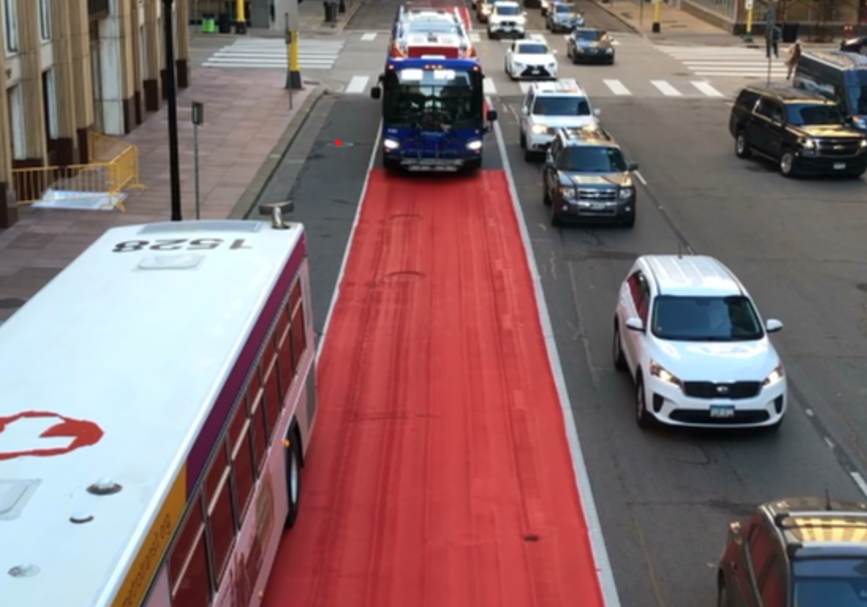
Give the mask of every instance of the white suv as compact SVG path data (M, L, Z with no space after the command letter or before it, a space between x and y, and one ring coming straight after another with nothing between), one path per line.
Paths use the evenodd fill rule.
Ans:
M672 425L708 427L780 427L787 405L787 383L783 365L767 334L781 330L782 322L771 319L763 322L744 286L720 261L706 256L648 255L637 259L620 289L613 327L613 358L616 369L630 371L636 386L636 416L639 427L648 427L656 421Z
M553 82L533 82L527 92L521 108L520 127L520 146L525 150L525 159L529 161L538 155L542 155L554 139L556 133L563 128L579 128L598 125L599 110L593 108L589 98L574 79L563 79Z
M525 37L526 27L526 14L519 3L511 0L498 1L493 5L491 14L488 17L487 28L488 37L492 39L498 39L505 35L520 38Z

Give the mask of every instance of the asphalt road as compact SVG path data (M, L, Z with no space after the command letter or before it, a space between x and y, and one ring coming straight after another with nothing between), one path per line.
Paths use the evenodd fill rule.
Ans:
M635 230L570 228L551 229L541 199L539 167L525 163L517 145L518 131L511 111L520 98L505 97L495 101L508 147L508 157L541 272L580 436L623 606L628 607L690 607L715 604L715 565L722 548L728 521L751 513L758 502L794 495L830 493L839 498L863 499L849 473L867 470L867 458L860 442L867 440L867 378L864 361L867 356L867 237L866 185L864 181L786 180L762 162L737 160L726 128L729 108L720 100L596 99L606 125L638 164L647 185L639 187L639 215ZM788 416L779 434L748 432L639 431L633 419L633 389L627 377L614 371L610 355L612 318L617 287L636 255L690 248L719 258L737 273L755 297L764 316L782 319L786 328L773 339L786 364L792 389ZM378 119L379 105L369 99L346 97L336 101L314 143L294 190L296 218L308 225L318 328L324 319L361 188ZM387 28L397 3L379 2L360 10L350 26L359 29ZM500 167L501 160L490 146L485 166ZM591 24L615 30L612 23L595 23L591 4L586 8ZM354 143L352 147L334 147L335 138Z
M511 164L541 272L581 439L623 605L681 607L714 604L714 566L722 548L728 520L751 512L756 503L786 496L806 494L862 498L848 472L867 467L859 441L867 437L865 357L867 353L867 293L862 291L867 254L864 181L786 180L765 164L736 159L727 129L728 106L714 101L598 101L606 125L637 163L648 186L639 188L639 217L635 230L566 228L552 229L542 202L538 167L524 162L517 143L518 129L509 111L500 111ZM627 376L615 372L611 359L611 328L617 288L637 254L678 252L678 247L716 256L732 268L755 297L764 316L782 319L786 326L775 340L793 385L789 413L779 434L744 432L640 431L634 422L633 387Z

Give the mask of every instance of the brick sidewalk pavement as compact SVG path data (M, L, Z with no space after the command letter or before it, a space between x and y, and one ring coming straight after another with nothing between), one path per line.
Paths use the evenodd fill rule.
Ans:
M205 123L200 129L200 183L202 218L221 218L243 214L240 208L252 206L303 119L322 90L309 87L294 93L291 111L282 73L277 79L271 71L193 70L192 84L179 97L178 103L183 219L194 219L193 141L189 107L193 100L205 102ZM127 224L170 220L170 178L166 111L165 107L123 139L139 147L141 182L147 189L131 192L125 203L128 212L19 208L20 220L11 228L0 231L0 321L5 320L108 228Z

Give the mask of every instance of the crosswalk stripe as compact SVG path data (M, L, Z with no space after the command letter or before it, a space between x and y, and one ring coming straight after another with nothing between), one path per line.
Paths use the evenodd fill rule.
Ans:
M470 41L474 43L478 43L481 42L481 38L480 34L476 32L472 32L469 36L470 37Z
M494 82L490 77L486 77L483 82L483 91L485 95L497 95L497 90Z
M705 95L709 97L724 97L724 95L714 87L710 83L702 81L692 81L691 84Z
M370 42L368 41L373 41L377 38L377 33L373 32L374 33L366 33L361 36L361 41Z
M349 94L359 94L364 92L367 86L369 80L369 76L353 76L343 92Z
M659 90L664 96L678 97L683 96L681 92L667 82L660 80L651 80L651 84Z
M250 38L238 40L217 50L203 63L203 67L253 69L286 69L288 65L286 47L284 41L277 39ZM306 69L332 69L344 46L344 41L303 40L299 40L298 58L300 67Z
M620 81L615 79L605 79L603 81L608 88L617 96L629 96L632 94L628 88Z

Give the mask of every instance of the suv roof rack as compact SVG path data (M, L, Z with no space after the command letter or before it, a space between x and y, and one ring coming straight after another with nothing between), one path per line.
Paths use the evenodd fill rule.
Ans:
M841 524L845 524L845 519L861 519L867 522L867 512L836 511L832 510L818 510L814 511L790 511L775 513L773 520L776 527L782 529L789 529L803 527L841 526ZM805 524L801 523L795 523L794 520L811 519L815 519L816 523ZM786 524L787 520L792 522L792 524Z

